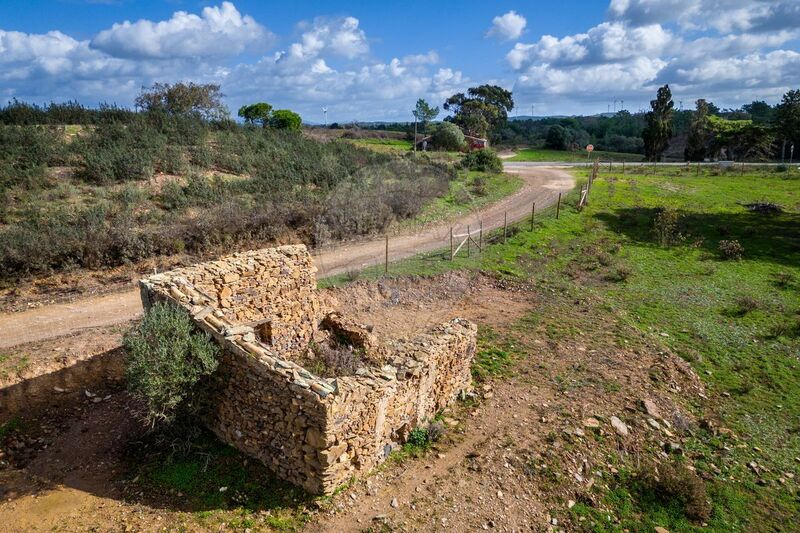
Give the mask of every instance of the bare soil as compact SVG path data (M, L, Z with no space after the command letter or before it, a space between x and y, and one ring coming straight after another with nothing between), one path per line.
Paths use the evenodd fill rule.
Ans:
M26 285L4 290L0 297L4 311L0 316L0 348L4 348L73 333L84 329L127 322L141 315L141 307L135 281L142 274L187 263L188 258L178 256L170 258L159 258L137 266L92 273L80 272L41 279ZM574 185L574 178L565 171L553 168L516 166L508 172L518 173L526 182L519 191L497 203L458 219L394 235L390 239L389 259L392 261L447 246L451 224L458 230L469 224L477 227L479 220L487 230L502 226L506 212L509 221L521 220L530 215L531 202L542 208L554 203L559 193L569 191ZM320 278L366 267L384 261L385 243L383 237L369 240L340 244L316 250L314 257Z
M310 514L307 531L361 531L365 530L442 531L576 529L567 509L572 501L602 507L594 487L610 484L621 461L641 458L666 459L662 444L673 442L679 448L683 433L697 424L690 409L705 402L701 383L683 360L628 327L604 316L590 299L575 300L544 287L513 284L478 274L457 272L435 277L355 284L325 293L363 322L373 324L377 333L386 337L409 335L420 328L458 315L477 322L482 330L480 350L499 348L514 354L514 362L500 374L478 379L477 396L444 412L445 436L421 457L391 461L318 506L298 506L298 512ZM179 495L150 495L130 473L129 453L144 431L133 422L125 392L96 390L76 403L42 414L0 440L0 531L148 531L165 530L229 531L245 529L226 517L223 522L199 518L196 510L183 507ZM268 513L256 512L251 531L269 530ZM610 423L614 415L624 423L629 433L622 436ZM647 414L641 405L646 398L659 412Z

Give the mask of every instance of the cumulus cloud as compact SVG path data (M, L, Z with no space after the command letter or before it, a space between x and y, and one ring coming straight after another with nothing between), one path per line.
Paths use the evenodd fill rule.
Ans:
M758 32L797 28L800 24L800 3L794 0L611 0L608 11L611 18L627 22L632 25L663 24L674 22L685 28L702 30L711 29L724 34L735 32Z
M274 41L273 34L253 18L240 12L230 1L216 6L206 7L196 14L179 11L164 21L142 20L115 24L87 40L79 40L58 31L36 34L0 30L0 95L38 101L76 99L91 104L106 100L129 106L142 86L158 82L190 81L220 83L231 108L254 101L266 100L278 106L295 109L312 121L322 103L329 106L329 117L334 120L404 118L419 97L440 101L454 92L463 91L469 81L461 72L440 65L441 58L435 50L380 60L371 56L368 37L356 17L322 17L298 23L296 38L283 48L253 60L242 54L262 49Z
M308 47L309 41L303 33L300 43L293 43L287 51L263 58L254 64L240 64L227 76L224 86L235 101L244 100L254 93L281 95L286 103L299 110L318 114L318 108L324 104L330 105L329 116L332 120L350 120L355 117L376 119L398 116L398 110L410 110L417 98L424 97L434 100L441 100L457 91L463 91L468 81L460 71L442 67L433 71L432 67L439 62L438 54L433 51L424 54L410 55L385 61L366 60L357 64L348 63L336 69L322 57L340 55L338 51L329 50L327 45ZM303 45L302 54L295 44Z
M546 35L531 43L517 42L505 58L517 77L514 88L517 101L590 101L603 102L622 97L629 101L647 102L659 85L669 83L677 97L687 100L703 97L733 105L742 104L757 86L761 92L758 98L775 99L787 89L800 84L797 51L780 48L794 43L800 36L800 3L793 0L610 0L607 20L581 33L562 36Z
M351 59L367 54L369 50L368 42L364 31L359 28L359 20L353 17L344 17L337 19L316 18L312 23L303 22L299 25L303 30L300 41L292 44L287 52L280 52L280 58L287 60L305 60L319 56L324 53Z
M495 37L506 40L512 40L520 37L526 26L527 22L525 17L512 10L502 15L494 17L492 26L487 33L487 37Z
M109 29L101 31L91 41L90 46L111 56L131 59L154 58L158 59L184 57L235 56L247 50L260 50L268 45L272 38L271 33L249 16L241 14L231 2L223 2L220 6L204 7L200 15L178 11L168 20L156 22L145 20L117 23Z
M531 44L517 43L506 57L513 69L519 70L540 61L549 65L592 64L622 61L643 56L647 57L658 56L665 50L672 40L672 35L657 24L641 27L629 27L617 22L604 22L592 28L586 33L559 38L549 35L542 36L537 43Z

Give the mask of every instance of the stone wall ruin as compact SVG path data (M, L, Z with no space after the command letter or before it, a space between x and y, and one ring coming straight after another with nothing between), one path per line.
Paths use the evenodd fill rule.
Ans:
M366 471L382 461L395 446L404 442L411 429L422 425L471 386L470 366L475 353L477 326L463 319L453 319L411 339L382 344L370 329L347 318L346 314L323 308L316 288L315 269L305 245L292 245L235 254L219 260L157 274L140 281L142 300L146 309L156 301L169 301L187 310L199 328L209 333L224 348L219 368L205 388L203 422L224 441L265 463L279 476L314 493L329 493L356 474ZM330 342L333 337L346 342L363 356L363 363L352 374L321 377L298 364L313 345Z

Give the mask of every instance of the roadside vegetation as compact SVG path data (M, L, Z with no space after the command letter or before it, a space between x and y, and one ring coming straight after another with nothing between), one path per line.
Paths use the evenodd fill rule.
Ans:
M749 173L671 168L656 175L605 173L594 183L588 206L580 212L573 207L578 199L570 194L557 221L551 209L538 215L533 233L524 221L505 244L492 244L483 254L448 262L440 252L402 261L390 267L393 274L434 274L452 268L482 269L508 280L530 281L544 290L543 309L519 324L520 334L535 324L552 341L581 339L600 324L621 323L641 333L641 339L600 335L594 349L622 349L642 344L673 352L688 362L706 386L708 401L686 405L697 421L682 432L682 457L659 475L649 465L621 461L607 487L593 489L592 503L578 502L565 517L575 530L606 531L661 526L673 531L779 530L800 512L796 483L800 446L800 277L800 178L772 171ZM484 330L481 350L476 361L476 379L491 379L513 368L516 353L537 352L523 334L509 340ZM575 301L590 302L592 311L584 315L570 311ZM737 243L735 254L725 251L731 242ZM380 275L376 270L362 273L362 278ZM619 385L610 384L609 393L619 391Z

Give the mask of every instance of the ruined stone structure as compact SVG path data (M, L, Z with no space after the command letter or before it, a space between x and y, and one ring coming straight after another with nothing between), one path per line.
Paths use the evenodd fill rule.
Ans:
M221 364L205 389L205 422L222 440L263 461L281 477L316 493L329 493L356 473L367 471L385 458L395 445L404 442L411 429L425 424L441 409L471 387L470 367L475 351L476 325L458 318L408 340L382 344L372 330L322 306L316 290L315 269L303 244L240 253L218 260L151 276L139 282L145 309L158 300L170 301L186 309L199 327L213 336L223 349ZM344 341L364 355L364 364L351 374L322 379L296 363L312 344L333 337Z

